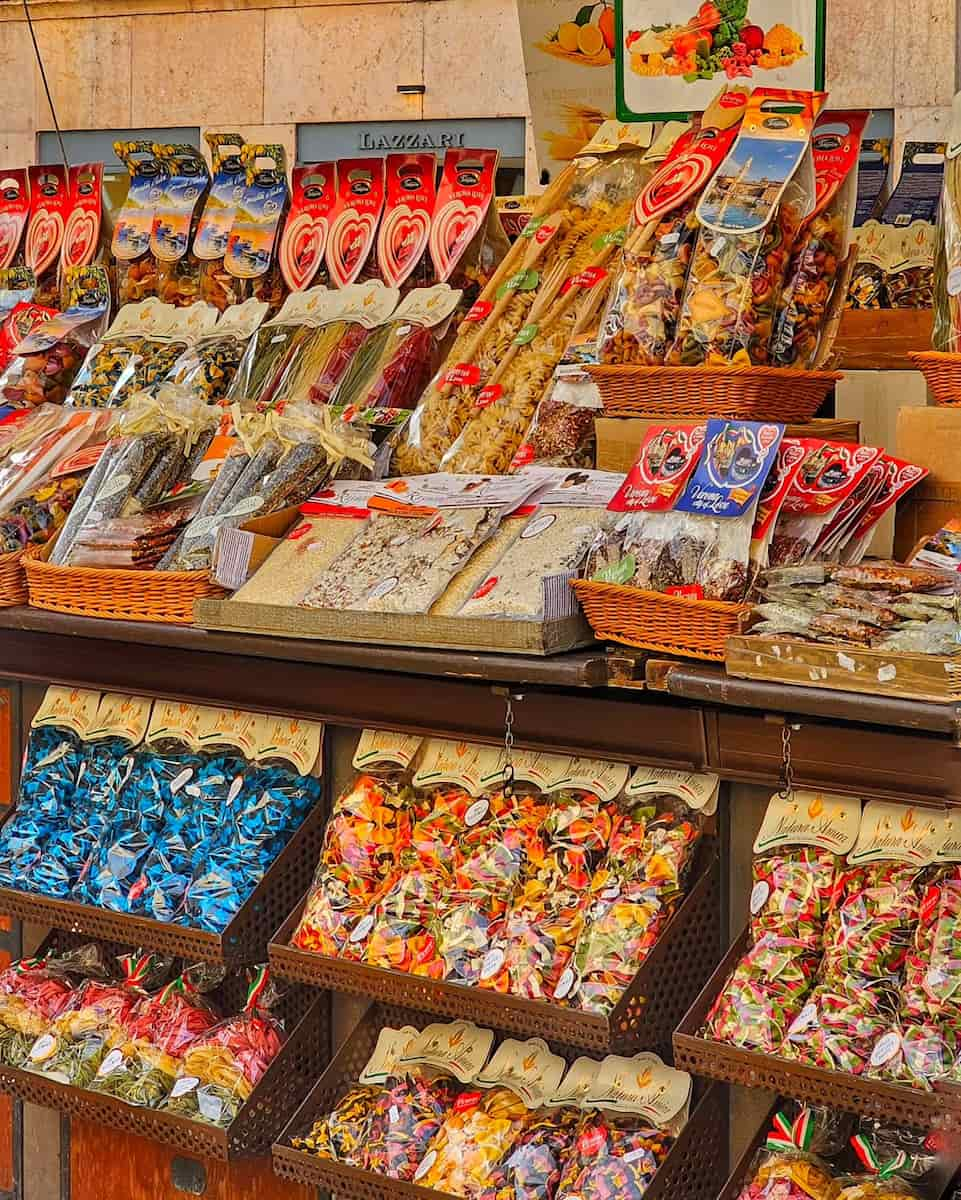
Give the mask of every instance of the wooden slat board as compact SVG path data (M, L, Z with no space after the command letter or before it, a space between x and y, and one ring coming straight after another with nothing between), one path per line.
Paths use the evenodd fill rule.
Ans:
M837 339L833 348L839 370L876 370L915 369L908 357L909 352L931 350L932 310L895 309L865 310L846 309L843 314Z

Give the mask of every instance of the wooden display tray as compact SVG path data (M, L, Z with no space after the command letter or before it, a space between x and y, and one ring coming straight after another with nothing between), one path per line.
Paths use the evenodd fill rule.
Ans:
M941 1088L931 1091L802 1064L757 1051L746 1050L705 1037L702 1033L709 1011L748 946L749 931L747 927L732 946L674 1034L674 1066L702 1077L776 1092L808 1104L828 1106L926 1130L938 1128L961 1130L961 1088Z
M580 614L551 621L443 617L424 614L398 614L347 612L250 603L233 600L200 600L194 608L195 624L207 629L264 635L395 646L424 646L440 649L493 651L537 655L552 655L591 645L596 641L584 617Z
M455 983L439 981L335 958L290 946L290 941L300 921L303 905L299 905L268 946L269 961L275 977L409 1007L450 1019L466 1018L482 1026L495 1026L519 1037L541 1036L554 1042L599 1053L631 1053L639 1046L669 1057L673 1030L704 982L718 948L717 915L720 898L719 860L712 838L702 848L689 889L681 903L663 927L653 947L613 1011L606 1016Z
M768 638L743 635L728 638L725 662L727 674L740 678L810 687L944 703L961 703L961 656L925 655L810 642L786 636Z
M332 1193L347 1200L448 1200L447 1194L415 1183L406 1183L295 1149L291 1144L293 1137L302 1137L310 1131L316 1118L329 1112L355 1082L369 1058L382 1027L408 1024L423 1030L431 1019L413 1010L376 1004L369 1008L272 1147L273 1170L283 1178ZM727 1102L722 1088L710 1086L700 1089L689 1119L645 1193L645 1200L715 1200L718 1179L727 1153ZM576 1051L554 1048L570 1062L578 1056Z

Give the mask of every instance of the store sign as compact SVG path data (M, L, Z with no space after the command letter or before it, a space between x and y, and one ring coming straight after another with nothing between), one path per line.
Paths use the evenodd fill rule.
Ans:
M432 152L441 155L449 149L468 148L498 149L502 166L509 159L522 166L525 155L525 122L523 118L497 119L434 120L300 124L297 129L297 152L299 162L310 162L353 157L378 156L400 152Z
M467 145L466 134L463 130L435 133L418 131L391 133L378 133L364 131L359 134L357 149L361 151L424 151L463 147Z

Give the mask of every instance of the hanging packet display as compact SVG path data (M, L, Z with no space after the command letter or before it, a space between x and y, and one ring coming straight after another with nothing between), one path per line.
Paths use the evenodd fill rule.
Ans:
M127 168L130 179L127 197L115 223L111 248L117 263L117 300L120 305L157 295L157 263L150 251L151 235L156 209L162 195L166 176L166 168L158 153L160 148L148 141L118 142L114 143L114 152Z
M212 167L211 184L198 224L192 253L201 261L201 297L222 311L229 306L242 300L238 283L225 270L224 259L236 209L244 194L246 174L240 154L245 142L241 135L229 133L207 133L205 137L210 151Z
M862 513L846 545L842 548L840 559L846 565L855 565L861 562L869 547L878 522L909 490L924 480L929 473L926 469L885 454L881 460L884 470L884 483L866 510Z
M448 282L464 291L469 302L477 295L478 286L496 263L490 260L497 244L492 234L497 222L494 206L495 180L499 153L495 150L449 149L445 156L430 229L429 244L430 254L437 282ZM498 227L497 231L506 244L506 239Z
M0 270L13 266L19 254L31 207L29 178L27 169L0 170Z
M220 316L214 328L190 344L177 359L168 377L171 384L188 389L208 404L222 404L227 396L248 345L266 315L268 307L266 303L252 299L226 309Z
M752 578L769 565L769 555L771 542L778 519L795 479L803 464L809 449L803 440L785 437L781 442L775 462L765 483L757 508L751 535L750 572Z
M331 287L342 288L362 278L372 253L384 205L385 189L385 163L379 159L340 159L337 165L337 195L330 219L330 229L325 252L325 261Z
M60 254L60 267L62 272L69 268L89 265L94 259L100 246L103 197L103 163L92 163L69 167L69 214L66 219Z
M701 227L688 276L676 338L666 361L674 365L769 363L773 323L797 232L815 203L815 183L810 141L816 118L825 98L823 93L756 88L748 100L737 142L697 205L696 214ZM766 187L758 187L757 179L764 178Z
M276 257L279 235L289 198L286 174L286 154L283 146L277 144L257 145L245 144L241 149L240 158L245 170L245 186L242 198L237 203L224 257L224 269L235 279L252 281L247 294L268 302L272 312L279 308L283 297L283 283Z
M47 305L55 304L59 297L58 271L66 222L70 207L70 195L67 167L53 165L29 167L31 205L24 250L25 265L34 272L37 282L37 290L34 294L35 303Z
M436 162L434 154L388 154L385 165L385 206L377 237L376 259L380 277L388 287L424 287L429 283L426 257L432 216L436 200Z
M892 138L862 138L858 162L858 181L854 223L855 229L859 228L876 215L888 175L890 165Z
M847 277L845 266L851 246L857 196L857 164L861 134L870 114L866 112L831 112L822 113L815 127L812 142L816 188L815 208L806 220L794 248L773 333L772 356L773 364L811 369L823 362L829 347L822 344L826 320Z
M200 300L200 261L191 251L191 237L194 231L196 217L209 185L209 176L206 163L199 151L188 145L161 146L160 155L165 167L165 177L155 211L150 238L150 249L157 263L159 296L165 302L182 308Z
M292 174L291 201L279 246L279 260L284 279L290 291L299 291L311 287L321 270L337 193L335 162L323 162L295 167Z

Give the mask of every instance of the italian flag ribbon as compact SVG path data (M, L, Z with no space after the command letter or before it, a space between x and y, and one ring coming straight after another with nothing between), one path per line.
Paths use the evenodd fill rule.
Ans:
M251 1011L257 1008L261 998L267 986L269 979L269 966L261 965L252 970L250 976L250 981L245 1006L245 1011Z
M874 1147L863 1135L858 1135L851 1138L851 1144L865 1169L880 1180L889 1179L904 1167L907 1162L907 1155L903 1150L899 1150L891 1159L883 1163L879 1159Z
M140 985L152 969L157 960L157 956L153 954L144 954L139 957L133 954L124 955L121 961L124 975L124 981L127 985L134 986Z
M795 1150L808 1151L812 1140L814 1131L814 1121L811 1109L804 1107L792 1123L783 1112L777 1113L773 1120L772 1128L766 1139L765 1148L773 1151Z

